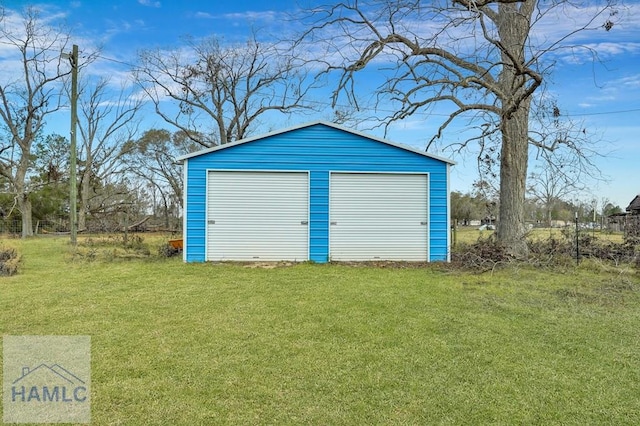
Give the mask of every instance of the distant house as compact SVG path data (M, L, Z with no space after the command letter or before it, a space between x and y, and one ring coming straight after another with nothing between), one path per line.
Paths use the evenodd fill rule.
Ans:
M631 202L627 208L626 209L627 213L631 215L640 215L640 195L637 195Z
M625 210L625 212L613 214L608 217L609 227L611 229L624 232L625 238L633 237L634 238L640 238L640 195L637 195L630 203Z
M630 203L626 210L627 215L626 217L624 229L625 233L625 238L640 238L640 195L637 195Z
M282 260L325 262L331 261L403 260L412 261L448 261L450 252L449 213L449 170L453 162L410 147L366 135L330 123L316 122L230 143L180 157L184 170L184 261L192 262L235 260L246 261Z

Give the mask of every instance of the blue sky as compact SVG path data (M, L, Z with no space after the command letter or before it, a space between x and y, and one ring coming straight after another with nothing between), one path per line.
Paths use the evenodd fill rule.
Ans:
M135 62L136 51L146 48L167 48L179 46L181 36L189 35L197 37L216 35L231 43L244 40L250 31L257 30L260 38L267 40L294 30L295 24L288 21L288 14L296 11L299 3L314 5L313 1L280 0L276 1L154 0L90 0L25 2L4 0L3 4L10 12L31 4L41 7L43 17L51 17L53 22L67 22L74 36L73 42L79 45L81 50L101 45L103 59L91 65L90 73L125 77L128 64ZM574 41L591 47L599 53L602 62L593 63L579 56L566 55L558 58L548 91L557 97L561 111L602 137L601 152L608 153L606 158L593 158L609 182L589 182L590 192L575 195L582 200L606 198L624 208L640 190L640 37L640 2L627 0L612 31L584 34ZM423 148L444 118L435 109L433 116L419 115L393 125L386 137L394 141ZM466 192L477 175L474 156L441 151L435 154L452 157L459 164L452 170L452 189ZM314 116L292 117L281 125L294 125L317 119L327 119L326 112ZM68 128L68 119L52 122L51 130L63 134ZM150 113L146 126L167 126ZM453 128L447 137L453 140L460 136L461 128ZM552 34L560 26L571 22L563 22L542 30ZM382 130L363 130L382 137Z

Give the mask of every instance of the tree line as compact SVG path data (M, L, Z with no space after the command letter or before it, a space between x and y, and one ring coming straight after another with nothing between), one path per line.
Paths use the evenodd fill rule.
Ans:
M618 205L609 201L608 199L572 200L556 198L543 200L530 193L526 200L525 209L526 225L546 228L567 226L573 224L577 215L580 224L589 224L595 227L607 226L609 216L621 213L625 210ZM453 226L477 226L485 224L493 224L497 222L498 200L489 198L476 191L465 192L451 191L451 217Z

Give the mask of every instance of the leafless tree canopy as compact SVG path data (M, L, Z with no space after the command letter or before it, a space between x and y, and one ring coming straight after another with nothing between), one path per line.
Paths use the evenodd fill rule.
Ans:
M79 123L78 128L81 141L80 153L78 157L82 166L80 176L80 200L78 220L78 228L81 230L86 228L86 214L97 208L105 209L104 200L96 193L92 191L92 183L98 181L106 183L121 170L121 157L123 145L137 134L138 126L137 116L143 105L143 100L139 97L135 97L133 92L123 87L118 90L113 90L108 79L102 78L92 83L81 81L79 93Z
M259 120L272 112L285 114L306 109L302 101L310 87L302 70L290 53L270 44L261 44L254 38L243 45L223 46L217 38L210 38L200 41L188 40L185 49L145 51L139 54L140 66L134 73L138 81L154 104L157 112L164 120L186 134L190 139L204 147L208 147L244 138L259 124Z
M552 64L554 54L567 46L567 40L578 32L600 29L611 30L612 3L606 2L595 7L591 1L581 5L569 1L469 0L436 0L428 2L416 0L380 0L364 1L352 0L310 10L311 25L300 39L300 45L315 53L315 60L321 63L325 73L337 73L339 77L333 99L335 104L340 96L345 96L353 103L357 103L358 95L354 82L359 71L366 69L377 71L384 79L377 90L379 102L393 105L393 112L381 119L384 124L403 119L417 112L428 112L436 104L448 106L450 114L445 118L431 141L438 139L453 122L462 117L484 123L476 127L479 133L463 145L479 142L487 146L486 139L498 140L495 157L499 163L500 203L498 238L516 255L526 255L524 216L525 187L529 147L531 143L542 150L553 151L572 142L568 138L530 132L530 115L532 102ZM538 26L553 14L563 14L575 24L563 34L536 33Z
M177 164L175 158L198 150L201 146L191 140L181 131L171 134L167 129L149 129L138 139L129 141L123 148L123 160L127 167L127 171L135 180L143 183L149 187L154 211L160 205L165 219L165 227L170 228L170 216L179 217L183 204L183 172L181 164Z
M33 234L31 202L29 198L30 189L27 183L27 174L31 165L31 151L34 140L41 131L48 116L61 108L61 85L58 80L70 73L71 67L62 59L60 54L67 46L69 39L68 33L62 30L49 27L41 21L37 10L33 8L26 8L19 22L5 17L0 23L0 40L11 48L13 55L4 62L13 64L0 72L0 120L3 136L0 142L0 174L7 179L15 196L16 203L22 215L22 235L28 236Z

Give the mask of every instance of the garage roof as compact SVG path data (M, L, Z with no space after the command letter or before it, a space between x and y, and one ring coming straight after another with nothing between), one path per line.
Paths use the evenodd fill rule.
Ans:
M280 130L257 136L243 139L229 143L205 149L178 157L176 160L180 162L184 160L213 152L273 136L317 125L322 125L346 132L398 148L418 154L423 156L441 161L453 165L457 163L449 159L431 154L410 146L389 141L385 139L372 136L329 122L319 121L312 122Z

